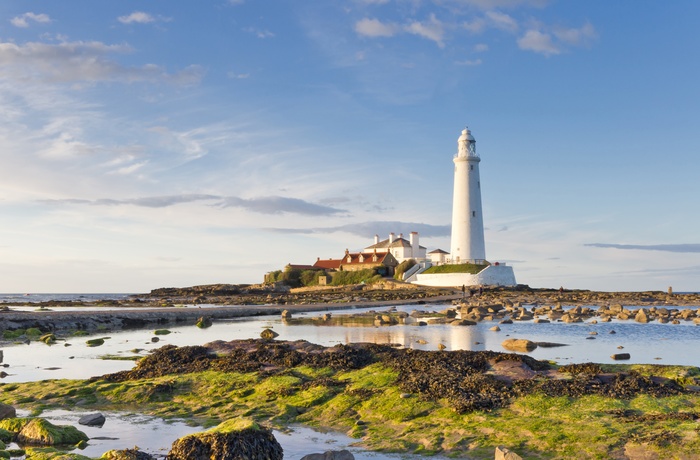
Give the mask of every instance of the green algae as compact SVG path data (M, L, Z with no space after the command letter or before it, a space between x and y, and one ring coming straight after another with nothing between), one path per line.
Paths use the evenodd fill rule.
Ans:
M61 380L5 385L0 384L0 402L11 404L24 400L23 409L72 408L110 410L132 410L168 418L185 418L193 423L211 427L231 418L246 417L258 423L267 422L279 428L296 422L340 431L362 440L363 445L372 449L423 454L465 455L472 459L492 458L495 445L506 445L524 457L549 458L612 458L627 449L643 446L663 458L689 457L700 449L700 438L694 417L700 404L700 395L692 393L658 398L643 394L627 400L596 395L551 397L538 393L513 398L511 404L501 409L458 414L446 399L426 400L415 394L403 394L396 384L397 372L385 364L375 363L357 370L347 371L299 366L272 373L260 372L241 373L210 371L122 382ZM688 376L680 370L665 368L660 371ZM648 371L655 375L660 374L651 366Z

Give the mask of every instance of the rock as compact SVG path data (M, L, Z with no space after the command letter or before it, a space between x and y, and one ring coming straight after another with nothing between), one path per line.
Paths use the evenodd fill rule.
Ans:
M283 320L287 320L292 319L292 313L288 310L284 310L281 316Z
M355 458L353 454L347 450L341 450L339 451L327 451L323 453L315 453L306 455L301 458L301 460L354 460Z
M499 332L497 331L501 331L501 328L500 327L496 325L496 326L491 327L489 330Z
M533 350L537 348L537 344L529 340L525 339L507 339L500 344L506 349L513 351L523 351L528 352Z
M641 308L639 310L635 316L635 321L642 323L648 323L649 321L649 316L645 309Z
M631 357L629 353L619 353L611 355L611 358L614 360L629 360Z
M88 441L89 439L87 435L76 428L68 425L55 425L44 419L40 418L11 418L0 420L0 428L16 434L16 442L30 445L74 445L81 441Z
M268 328L266 328L261 332L260 337L267 340L272 340L279 336L279 334Z
M56 338L55 334L51 333L41 335L38 340L48 345L54 344L56 342Z
M0 420L14 418L16 417L16 411L14 407L10 405L0 403Z
M24 450L23 454L27 456L21 458L24 458L31 460L47 460L51 459L62 460L92 460L91 458L75 453L67 453L52 447L29 447ZM13 458L8 456L0 456L0 458ZM0 451L1 452L10 452L8 451Z
M330 313L326 313L322 316L322 320L324 321L328 321L332 318L332 314Z
M147 453L139 450L138 447L132 449L118 450L111 450L103 454L100 460L154 460L156 458Z
M96 426L101 427L105 424L106 419L104 415L100 413L95 413L91 414L88 414L81 417L78 422L79 424L87 426Z
M160 341L160 338L156 336L155 336L151 338L151 342L154 343L156 343Z
M206 328L211 327L213 323L211 318L206 316L204 316L197 319L196 326L199 328Z
M87 346L90 347L95 347L103 345L105 341L104 340L103 338L98 338L94 339L90 339L86 341Z
M542 324L550 323L550 320L548 320L540 318L536 318L534 321L534 323L539 323L537 324L544 323Z
M240 459L259 460L283 460L282 448L269 429L262 427L250 419L235 419L224 422L211 430L183 437L174 442L166 460L236 460Z
M498 446L495 451L494 460L522 460L522 457L506 448L501 446Z
M440 343L439 345L438 343L438 349L441 350L445 350L447 348L444 344Z
M156 335L167 335L171 333L171 331L167 329L158 329L154 331L155 336Z

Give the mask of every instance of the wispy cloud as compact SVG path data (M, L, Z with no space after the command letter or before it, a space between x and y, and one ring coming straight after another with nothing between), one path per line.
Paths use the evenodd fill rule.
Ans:
M519 47L524 50L536 52L547 56L559 54L566 50L566 46L586 46L597 38L597 33L594 27L590 23L586 23L581 28L556 28L549 32L544 32L538 29L533 29L527 30L523 36L519 38L517 42Z
M377 19L371 18L364 18L356 22L354 29L358 35L372 38L381 37L390 37L395 35L400 30L399 26L393 23L384 23Z
M133 52L132 48L127 45L110 45L96 41L87 42L75 41L55 44L32 42L21 44L8 42L0 43L0 78L15 80L23 82L34 81L53 83L119 81L128 83L142 81L154 82L159 81L185 85L198 83L204 75L203 69L195 64L175 73L169 73L163 67L152 64L147 64L140 67L124 67L110 57L113 55Z
M485 15L491 25L496 28L502 30L513 33L517 31L519 27L517 21L509 15L507 14L496 11L487 11Z
M253 212L263 214L293 214L315 216L326 216L343 214L348 211L309 202L301 199L277 196L246 198L205 194L183 194L181 195L155 196L126 199L97 199L93 200L79 199L53 199L37 200L41 203L51 205L82 205L105 206L122 206L127 205L150 208L164 208L180 204L204 201L213 201L214 206L222 208L241 208Z
M118 17L117 20L123 24L147 24L155 22L168 22L172 19L159 16L154 16L148 13L141 11L135 11L128 15Z
M10 20L11 24L19 28L28 28L30 21L44 24L52 22L50 18L47 14L36 14L32 12L28 12L21 15L15 17Z
M588 247L607 248L626 250L636 250L659 251L679 253L700 253L700 244L668 244L646 245L617 244L607 243L589 243L583 245Z
M392 232L396 234L403 233L407 235L414 231L418 232L422 237L439 237L450 236L451 225L436 225L396 221L367 221L369 222L355 223L332 227L298 228L271 228L267 230L281 233L316 234L323 234L339 232L344 232L363 237L370 237L375 234L388 236L388 234Z
M444 47L443 37L445 32L443 23L436 18L435 14L431 14L427 21L420 22L418 21L413 21L404 28L409 33L414 34L435 42L440 48Z
M253 27L250 27L243 29L244 31L254 35L258 38L263 39L271 38L276 37L274 33L268 30L255 28Z

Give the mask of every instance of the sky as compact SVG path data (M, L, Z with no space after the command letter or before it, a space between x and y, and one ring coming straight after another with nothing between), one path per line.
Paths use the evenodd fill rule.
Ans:
M700 36L697 32L700 2L548 0L153 0L148 2L129 0L3 0L0 4L0 292L145 292L161 287L261 282L265 273L292 264L311 264L318 258L336 258L372 244L375 234L419 232L423 247L449 250L454 155L461 130L467 125L476 139L480 162L487 259L512 265L519 283L546 288L700 291Z

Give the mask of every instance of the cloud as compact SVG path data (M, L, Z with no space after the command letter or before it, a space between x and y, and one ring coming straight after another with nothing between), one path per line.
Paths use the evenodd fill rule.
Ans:
M374 38L379 37L390 37L395 35L399 31L399 27L395 24L382 22L377 19L364 18L358 21L357 21L354 28L356 33L361 36Z
M442 237L451 235L451 225L436 225L395 221L370 221L368 222L356 223L333 227L302 228L298 229L290 228L271 228L267 230L281 233L318 234L323 234L339 232L344 232L363 237L370 237L376 234L381 236L384 235L388 237L389 233L409 235L413 231L418 232L421 237Z
M496 28L502 30L513 33L517 31L519 27L516 20L507 14L496 11L487 11L485 14L491 25Z
M244 31L252 34L261 39L272 38L276 36L273 32L266 30L257 29L252 27L248 27L248 28L243 29Z
M444 27L441 21L438 20L434 14L431 14L427 22L421 22L415 21L406 26L405 29L408 33L414 34L433 41L441 48L445 47L443 41L444 31Z
M135 11L129 15L123 16L118 17L118 21L124 24L138 23L143 24L154 22L155 18L149 14L141 11Z
M627 250L637 250L660 251L678 253L700 253L700 244L669 244L647 245L612 244L606 243L589 243L583 245L588 247L609 248Z
M110 59L111 55L128 53L133 50L127 45L109 45L95 41L87 42L78 41L53 44L34 42L18 44L8 42L0 43L0 78L21 82L36 81L53 83L118 81L130 83L141 81L162 81L180 85L189 85L199 83L205 71L195 64L175 73L169 73L162 67L152 64L147 64L140 67L125 67Z
M263 214L276 214L291 213L295 214L319 216L324 215L334 215L348 212L344 210L308 202L300 199L275 196L269 196L249 199L245 199L237 197L225 197L219 205L224 208L231 207L236 207Z
M41 203L51 205L82 205L105 206L122 206L127 205L150 208L165 208L180 204L204 201L215 201L214 206L222 208L228 208L235 207L262 214L293 214L317 216L324 216L342 214L348 212L344 210L309 202L301 199L276 196L259 197L247 199L238 197L203 194L183 194L179 195L156 196L127 199L97 199L93 200L77 199L53 199L37 200Z
M475 52L483 52L488 51L489 47L487 44L479 43L481 44L475 44L473 48Z
M474 34L478 34L484 31L487 27L486 21L482 18L477 18L471 21L467 21L462 24L463 28L470 32Z
M551 35L532 29L526 32L524 36L517 40L518 45L521 49L536 52L546 56L560 54L561 50L553 43Z
M571 45L580 46L588 44L592 40L597 39L597 33L592 24L588 23L579 28L558 28L553 31L553 34L561 41Z
M25 28L29 27L29 20L39 23L50 23L51 21L50 17L46 14L36 14L32 12L27 12L22 15L14 17L10 20L11 24L17 27L21 28Z
M466 5L475 7L484 10L490 10L496 8L516 8L522 6L543 7L547 4L549 0L453 0L453 2L461 6Z
M482 64L482 60L481 59L477 59L475 60L474 60L455 61L455 64L459 65L468 66L478 66Z

